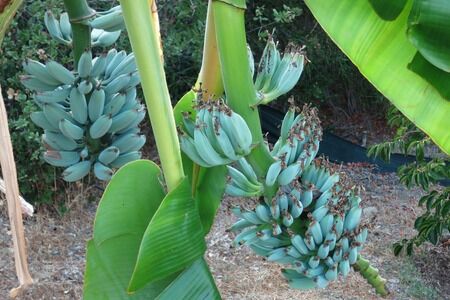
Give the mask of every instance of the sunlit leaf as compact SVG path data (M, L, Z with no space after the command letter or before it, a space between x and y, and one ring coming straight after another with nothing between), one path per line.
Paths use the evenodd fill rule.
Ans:
M430 136L435 143L446 153L450 154L450 102L445 99L432 83L407 68L418 51L409 40L406 33L408 17L414 0L408 0L400 15L393 21L386 21L379 16L367 0L341 0L337 1L321 0L304 0L323 28L375 87L383 93L400 111L418 127ZM450 90L449 84L446 90Z

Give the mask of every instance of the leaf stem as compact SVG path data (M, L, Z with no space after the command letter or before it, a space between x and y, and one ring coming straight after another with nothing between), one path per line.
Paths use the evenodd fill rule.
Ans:
M227 102L232 109L243 117L250 129L255 147L247 158L255 170L256 174L260 177L265 177L267 170L274 160L264 144L264 142L258 110L251 106L257 101L257 95L254 87L248 60L244 15L245 10L232 3L231 4L220 1L213 1L213 8L220 62Z
M166 183L169 191L173 190L181 181L184 177L179 143L168 88L162 63L160 57L159 46L150 13L149 4L147 0L120 0L129 37L135 56L149 113L152 127Z

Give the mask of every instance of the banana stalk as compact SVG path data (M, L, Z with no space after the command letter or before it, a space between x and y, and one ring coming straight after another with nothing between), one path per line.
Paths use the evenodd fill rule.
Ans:
M89 7L86 0L64 0L64 4L70 19L70 22L72 26L73 36L73 44L74 66L76 68L79 60L84 51L91 48L91 31L90 27L87 22L91 18L95 15L95 11Z
M366 279L369 284L373 286L378 294L382 296L388 296L389 292L386 287L386 279L382 278L379 274L379 270L370 265L370 262L359 255L356 262L353 266L354 270L360 273L362 277Z
M163 66L160 59L159 47L147 0L121 0L120 2L122 7L125 23L128 30L129 37L135 56L140 76L154 134L158 151L167 185L169 191L173 190L181 181L184 176L178 139L175 121L173 116L171 103Z
M258 110L252 107L257 101L256 91L254 87L250 69L247 48L244 17L245 9L245 1L223 1L213 0L212 4L219 55L224 86L227 97L227 102L232 109L234 111L243 117L251 131L255 147L247 159L250 163L259 177L264 177L274 160L268 151L264 144L260 120ZM270 189L266 192L270 194L275 193L275 188L272 192Z

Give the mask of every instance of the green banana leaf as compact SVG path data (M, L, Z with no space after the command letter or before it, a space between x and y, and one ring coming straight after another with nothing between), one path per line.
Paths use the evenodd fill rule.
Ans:
M312 13L331 38L353 62L367 79L395 105L398 109L418 127L430 136L433 141L446 153L450 155L450 103L436 87L432 80L436 78L436 68L431 65L422 65L421 75L408 68L417 54L417 50L407 37L408 18L414 0L408 0L400 14L390 21L382 18L373 7L374 0L304 0ZM450 84L446 85L450 88Z
M209 271L208 266L202 257L192 264L190 268L186 269L183 273L181 273L177 279L172 282L170 286L159 295L156 300L193 299L221 299L219 292L215 285L214 280Z
M149 224L142 239L136 264L128 289L129 292L134 292L142 288L149 282L163 279L176 272L181 271L203 255L206 249L201 221L192 196L189 180L185 177L183 181L172 191L165 197Z
M209 232L213 224L217 210L220 205L225 190L226 182L227 168L224 166L217 166L219 167L207 168L200 167L198 177L198 181L195 192L195 202L197 205L205 235ZM183 126L182 117L182 112L190 112L194 118L195 116L195 111L193 107L195 97L195 93L191 90L182 97L177 103L174 109L174 115L177 126L181 127ZM182 154L183 166L185 173L192 181L193 167L193 163L183 152Z
M189 292L200 297L209 288L208 294L216 294L216 289L213 281L206 285L207 278L212 278L208 269L196 265L198 258L202 256L205 249L201 225L190 194L189 184L186 188L186 180L167 196L161 183L161 172L158 166L151 161L139 160L130 163L120 169L113 177L105 191L98 208L94 226L94 238L88 242L87 255L87 261L84 285L84 299L154 299L162 293L173 293L171 285L176 289L176 282L180 281L179 277L191 269L201 275L203 282L202 287ZM130 279L135 271L140 249L144 246L143 239L149 241L158 239L153 246L153 250L149 259L153 260L159 257L159 262L152 265L149 274L159 274L161 279L145 284L138 280L137 284L145 286L134 293L127 293ZM169 242L177 243L177 237L181 232L186 235L181 239L184 244L180 247L185 247L186 239L193 244L187 247L196 250L189 262L177 260L177 253L185 251L192 254L189 249L179 248L173 245L166 247ZM157 235L151 235L153 223L161 233ZM176 222L176 226L172 226L177 219L187 213L187 218L181 222ZM165 272L167 276L162 277L161 272ZM162 226L166 227L162 230L158 229Z

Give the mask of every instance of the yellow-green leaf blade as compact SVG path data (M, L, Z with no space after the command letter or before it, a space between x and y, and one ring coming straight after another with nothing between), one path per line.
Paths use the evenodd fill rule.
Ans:
M446 153L450 153L450 103L428 82L420 76L408 69L408 65L413 59L417 50L409 41L406 34L408 17L413 1L409 0L402 12L394 21L386 21L379 17L367 0L341 0L337 1L321 0L304 0L321 25L334 41L342 50L358 67L362 74L396 106L401 112L432 138L435 143Z

